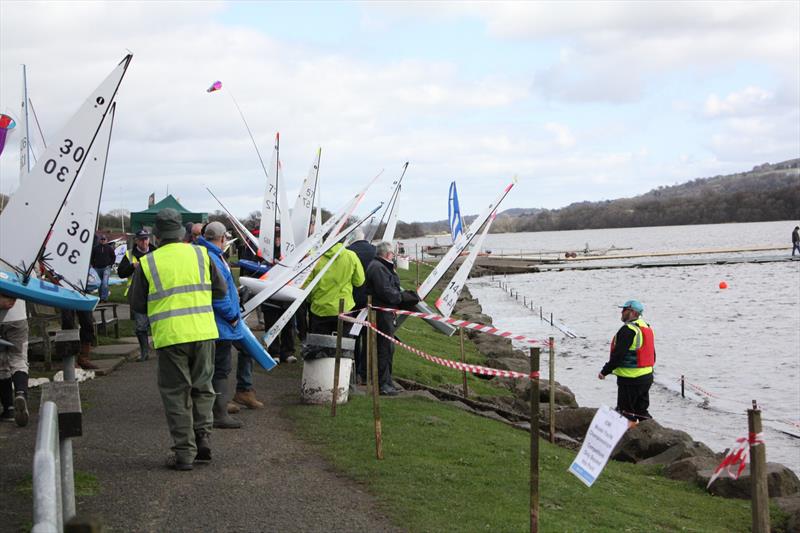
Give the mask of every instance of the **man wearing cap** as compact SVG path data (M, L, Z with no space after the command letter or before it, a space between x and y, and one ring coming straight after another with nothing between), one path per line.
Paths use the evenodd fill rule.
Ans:
M156 246L150 244L150 233L144 229L137 231L134 238L135 246L128 250L118 266L118 274L120 278L128 279L125 294L127 297L133 278L134 271L139 267L141 257L156 249ZM149 356L149 343L148 339L149 329L149 321L146 313L138 313L134 311L135 331L140 347L140 354L139 361L146 361Z
M206 248L218 271L222 273L227 285L226 297L212 300L212 304L219 337L215 343L214 370L212 382L216 395L213 408L213 427L225 429L237 429L242 427L242 422L228 415L227 404L229 399L228 390L228 379L231 369L231 350L235 345L240 355L243 351L237 344L244 336L237 327L241 317L238 293L229 266L223 255L228 235L226 226L217 220L205 225L203 236L198 239L198 245Z
M99 297L101 302L107 301L109 294L109 279L112 267L116 261L116 255L112 246L107 243L107 238L104 234L100 234L98 244L92 250L90 258L90 266L96 270L101 281L99 289Z
M653 382L653 369L656 358L653 329L641 317L644 311L643 305L637 300L628 300L621 306L622 312L621 318L624 323L612 340L609 360L603 367L598 376L602 381L610 372L617 376L618 395L617 400L617 411L633 422L652 418L648 411L649 405L649 390Z
M158 355L158 384L169 428L173 441L173 455L167 460L167 466L177 470L192 470L194 462L207 462L211 460L211 452L208 439L212 425L212 410L215 394L212 384L214 343L218 334L211 300L224 298L227 292L225 280L209 257L206 248L181 242L184 232L180 215L175 209L167 208L156 213L154 232L159 241L159 249L143 256L139 269L135 269L129 299L133 311L147 314L151 325L154 345Z

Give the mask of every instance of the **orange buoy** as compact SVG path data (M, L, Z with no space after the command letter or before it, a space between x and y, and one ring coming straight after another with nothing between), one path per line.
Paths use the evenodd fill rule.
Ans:
M728 286L727 282L723 280L719 284L719 288L722 289L727 289L728 287Z

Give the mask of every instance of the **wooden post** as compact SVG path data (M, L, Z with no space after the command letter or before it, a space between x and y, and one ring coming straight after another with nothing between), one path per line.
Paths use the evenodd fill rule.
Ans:
M681 397L684 398L685 398L685 380L684 375L681 375Z
M344 326L343 328L343 319L339 316L337 322L337 337L335 358L333 382L331 416L335 418L338 399L339 378L341 359L342 339ZM344 299L340 297L339 304L339 315L341 315L344 311Z
M551 311L550 316L550 325L552 326L554 325L553 318L553 314Z
M540 320L543 320L543 309L541 305L540 306Z
M532 347L530 353L531 386L530 415L530 527L531 533L538 533L539 501L539 377L532 377L539 372L540 362L540 347Z
M420 267L419 263L420 259L419 256L418 243L415 243L415 247L416 267L416 286L419 287L420 283L420 278L419 273Z
M376 331L369 329L368 334L369 342L368 346L369 350L369 356L372 361L372 386L373 408L374 426L376 446L376 457L379 461L383 459L382 440L382 425L380 412L379 397L377 350L377 344ZM376 311L370 308L369 315L369 322L376 325Z
M766 467L766 454L764 442L759 443L751 442L750 447L751 462L750 466L751 494L752 533L769 533L770 529L769 502ZM758 408L756 400L752 401L753 408L748 410L748 425L749 436L752 441L759 437L762 431L761 412Z
M367 344L367 350L366 363L367 367L366 372L366 386L368 394L372 395L372 360L370 343L371 335L368 327L364 336L364 340ZM368 296L367 308L369 309L367 320L370 321L371 317L372 296Z
M465 362L464 336L464 328L459 328L460 346L460 353L461 363L464 364ZM467 380L467 374L466 370L462 370L463 386L463 394L464 398L468 398L469 394Z
M550 336L549 339L549 439L551 443L554 443L555 437L555 381L554 377L555 371L555 360L554 337Z

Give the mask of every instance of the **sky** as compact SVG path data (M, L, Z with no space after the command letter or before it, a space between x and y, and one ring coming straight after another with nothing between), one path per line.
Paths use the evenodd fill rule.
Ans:
M446 219L449 182L456 180L463 213L479 213L516 175L519 181L501 207L554 208L585 200L594 201L637 195L660 186L751 169L755 165L800 157L800 2L216 2L26 2L0 1L0 111L18 118L22 91L21 63L27 65L28 92L46 140L52 140L84 100L129 50L135 55L121 88L100 211L145 209L151 192L159 199L171 192L192 212L219 209L204 187L209 187L239 218L260 209L266 178L231 95L239 103L265 161L269 160L275 133L280 131L282 163L291 205L319 147L321 205L336 212L376 174L384 172L361 207L365 212L382 200L408 160L398 217L408 222ZM12 132L0 160L0 192L11 193L19 183L18 138ZM205 91L213 81L222 80L224 90L210 94Z

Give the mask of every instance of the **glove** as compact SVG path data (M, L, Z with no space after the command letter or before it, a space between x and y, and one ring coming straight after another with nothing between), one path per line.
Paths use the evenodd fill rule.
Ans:
M411 290L403 290L401 293L401 303L406 304L415 305L420 302L420 298L415 291Z

